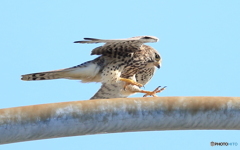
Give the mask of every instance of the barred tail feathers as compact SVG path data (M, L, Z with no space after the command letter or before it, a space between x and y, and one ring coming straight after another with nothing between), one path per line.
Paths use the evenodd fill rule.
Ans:
M82 80L82 82L100 82L100 73L99 75L100 67L96 63L88 62L74 67L63 69L45 72L34 73L30 74L22 75L21 81L22 80L27 81L46 80L57 79L64 78L69 79Z
M48 80L55 79L64 78L64 71L60 70L56 71L43 72L35 73L23 75L22 76L21 80L27 81L42 80Z

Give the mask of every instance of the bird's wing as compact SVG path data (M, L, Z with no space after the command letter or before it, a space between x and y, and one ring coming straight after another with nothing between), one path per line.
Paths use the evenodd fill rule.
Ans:
M125 98L142 90L137 86L133 85L128 85L124 90L124 84L123 82L119 82L114 84L103 83L100 89L95 93L93 97L89 98L92 100L93 99L102 99L119 98Z
M90 38L84 38L84 40L80 41L76 41L73 43L89 43L87 44L96 43L108 43L108 44L112 43L116 43L130 41L137 41L135 42L139 41L139 38L137 38L133 37L133 38L117 39L104 39Z
M130 53L135 51L139 49L143 43L140 39L139 41L140 38L132 37L134 38L120 39L103 39L89 38L85 38L84 37L85 41L76 41L73 43L106 43L102 46L100 46L92 50L91 55L96 55L113 56L119 54L117 53L122 53L122 54L126 53Z
M89 98L92 99L102 99L117 98L124 98L128 96L129 95L122 95L120 91L121 91L122 87L119 85L120 83L113 84L103 83L100 89L95 93L93 97Z

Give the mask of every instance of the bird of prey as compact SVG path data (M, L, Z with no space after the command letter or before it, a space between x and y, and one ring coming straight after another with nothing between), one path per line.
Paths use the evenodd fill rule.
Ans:
M92 50L91 55L100 55L100 56L92 60L70 68L63 69L45 72L41 72L37 73L22 75L22 80L28 81L35 80L44 80L64 78L71 79L81 80L83 83L88 82L100 82L103 84L99 91L91 98L94 99L104 97L99 93L103 93L104 89L113 89L109 86L113 86L116 89L124 89L114 95L111 94L105 98L116 98L120 95L125 92L134 93L138 92L143 93L154 96L155 93L159 92L159 90L155 90L155 92L145 91L138 88L141 87L147 83L151 78L155 70L155 67L160 68L161 62L161 58L158 52L153 48L143 44L146 43L157 42L158 38L151 36L140 36L126 39L112 39L108 40L92 38L86 38L82 41L76 41L73 43L106 43L102 46L100 46Z

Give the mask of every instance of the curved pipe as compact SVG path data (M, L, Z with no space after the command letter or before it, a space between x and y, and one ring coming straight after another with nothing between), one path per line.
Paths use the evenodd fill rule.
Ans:
M150 98L124 98L84 101L80 101L57 103L36 105L19 107L12 108L0 109L0 144L4 144L18 142L43 139L91 134L112 133L120 132L143 131L168 130L188 130L211 129L240 130L240 97L152 97Z

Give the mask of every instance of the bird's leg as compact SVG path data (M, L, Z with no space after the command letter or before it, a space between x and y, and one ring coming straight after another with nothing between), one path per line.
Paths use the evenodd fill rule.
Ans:
M129 84L134 85L135 85L139 87L142 87L143 85L135 81L130 79L122 78L120 76L119 80L122 81L124 81L126 83L124 87L125 90L126 86L131 85Z
M148 91L142 90L138 92L140 93L144 93L146 94L142 97L145 97L149 95L149 96L158 97L156 94L157 93L159 93L163 91L166 87L165 85L164 87L160 89L161 86L157 87L154 91Z

